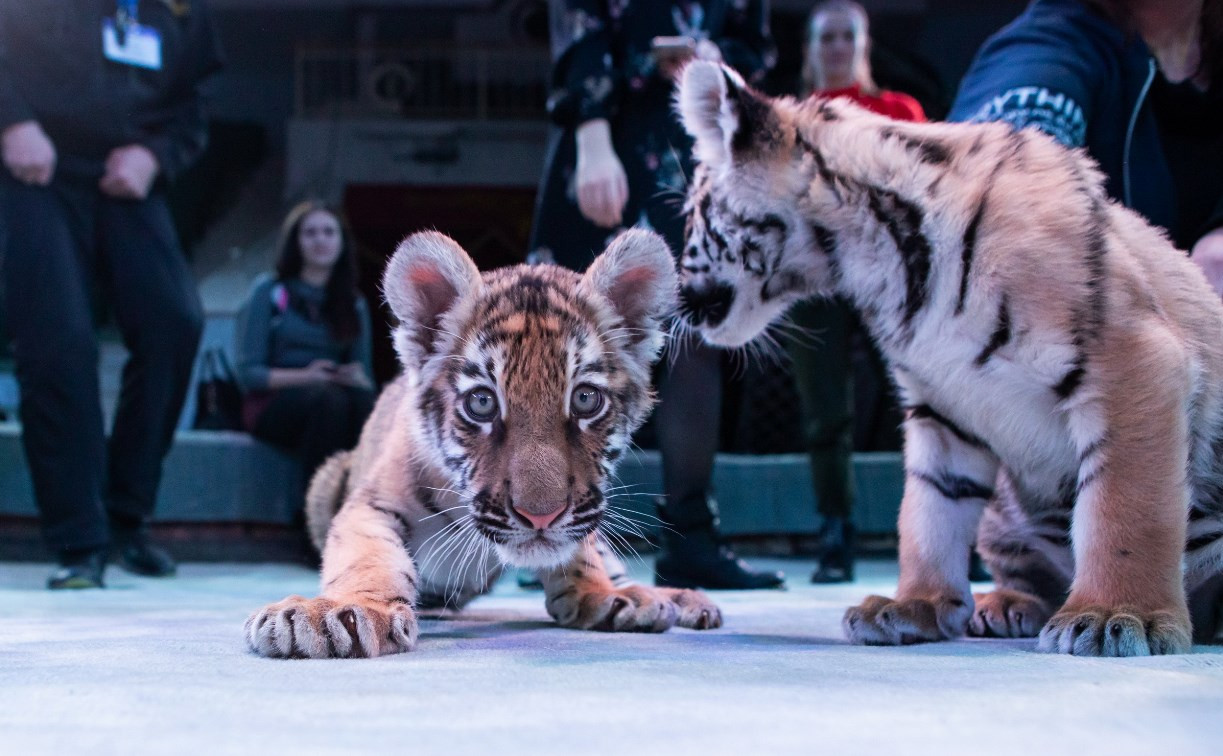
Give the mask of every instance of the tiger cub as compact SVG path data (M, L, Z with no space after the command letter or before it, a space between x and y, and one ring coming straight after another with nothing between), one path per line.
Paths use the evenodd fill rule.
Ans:
M684 71L677 103L699 160L688 198L689 232L681 262L681 309L709 343L738 347L759 334L799 298L838 295L851 302L882 349L905 406L905 485L899 520L901 573L896 598L873 596L846 613L842 629L858 644L895 644L976 635L1038 638L1040 650L1083 655L1126 656L1186 652L1193 636L1205 642L1216 635L1223 568L1223 306L1192 262L1138 216L1107 198L1099 171L1081 151L1067 151L1039 132L994 124L912 124L893 122L841 100L768 98L751 90L730 70L695 62ZM974 539L996 578L996 591L973 597L967 575Z
M309 492L311 531L325 538L319 598L292 596L253 613L245 626L250 649L271 657L369 657L412 650L418 637L417 605L460 605L489 589L504 564L539 569L544 584L547 611L561 626L596 630L661 632L675 625L703 630L721 625L720 610L699 592L640 586L625 580L613 555L600 545L608 477L651 406L650 369L664 341L659 321L674 305L676 278L673 258L660 236L633 230L619 235L583 276L555 266L519 266L483 274L452 239L432 231L407 237L390 261L383 282L385 297L399 322L392 335L405 374L384 389L354 451L333 457L316 475Z

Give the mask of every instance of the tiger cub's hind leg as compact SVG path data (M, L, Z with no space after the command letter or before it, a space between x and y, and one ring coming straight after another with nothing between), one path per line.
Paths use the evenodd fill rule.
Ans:
M1069 546L1069 508L1064 513L1055 508L1042 515L1031 515L1023 507L1007 472L999 474L996 496L987 506L979 527L977 547L993 576L995 587L993 591L974 594L975 609L969 624L969 635L980 637L1022 638L1035 636L1064 600L1070 585L1073 561Z
M1188 652L1191 630L1181 565L1185 543L1189 490L1185 467L1188 453L1187 405L1189 378L1186 355L1174 335L1152 323L1109 324L1110 355L1088 362L1080 396L1067 396L1066 409L1073 439L1080 456L1078 488L1072 533L1076 572L1068 600L1040 632L1038 648L1043 651L1095 656L1138 656Z

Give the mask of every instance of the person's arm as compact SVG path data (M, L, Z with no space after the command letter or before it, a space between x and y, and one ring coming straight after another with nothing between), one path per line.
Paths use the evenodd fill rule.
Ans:
M19 123L37 120L37 116L20 91L9 63L12 52L13 42L9 37L10 30L6 18L6 14L20 12L18 3L0 5L0 131Z
M358 296L356 301L359 326L359 331L355 345L353 360L361 365L367 376L373 377L372 352L372 331L369 307L364 297Z
M1093 108L1093 95L1106 68L1100 50L1082 38L1082 32L1070 24L1032 23L1025 15L985 43L963 79L948 121L1004 121L1018 128L1035 126L1068 147L1084 146Z
M548 110L553 121L573 130L576 151L575 188L580 212L588 220L602 227L611 228L620 224L628 195L627 177L612 143L610 123L617 113L617 102L621 88L620 77L611 63L611 33L604 0L550 0L549 7L552 30L553 61Z
M359 331L353 343L348 362L340 367L336 377L340 381L352 387L373 389L372 343L370 317L368 305L363 297L358 296L356 300L356 310L359 326Z
M18 88L9 61L13 45L9 37L10 30L4 15L18 7L15 3L0 8L0 153L5 167L17 180L36 185L47 185L53 176L57 158L55 147L38 122L37 116Z
M740 73L750 83L758 87L770 69L775 65L777 54L768 23L769 12L767 0L751 0L740 9L737 4L728 10L727 20L720 37L714 40L720 50L723 61Z
M275 283L269 279L265 279L256 283L236 319L234 349L237 379L244 392L268 390L271 315L272 316L271 290Z
M1202 269L1208 281L1219 295L1223 298L1223 228L1216 228L1197 241L1192 250L1190 259Z
M611 60L611 31L604 0L549 0L553 61L550 80L549 114L556 123L574 128L585 122L598 119L609 120L615 117L622 84Z
M184 56L173 93L171 109L167 117L155 126L147 127L145 135L137 142L156 157L158 173L171 180L194 162L205 150L207 139L204 87L207 80L222 67L222 55L216 29L204 0L193 0L186 22Z
M1216 292L1223 298L1223 191L1220 194L1213 211L1201 228L1210 230L1205 232L1192 247L1191 258L1203 271Z

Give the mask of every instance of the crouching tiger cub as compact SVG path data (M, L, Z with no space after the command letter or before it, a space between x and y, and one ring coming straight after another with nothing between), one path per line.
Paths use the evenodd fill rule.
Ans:
M681 266L681 309L709 343L740 346L759 334L793 302L811 295L839 295L852 302L883 351L906 406L904 465L906 476L899 523L901 572L896 599L874 596L846 613L842 628L855 643L892 644L974 635L1038 636L1040 650L1087 655L1124 656L1185 652L1194 633L1203 642L1216 637L1223 558L1223 307L1197 268L1160 233L1105 195L1101 174L1082 152L1064 150L1041 133L994 124L906 124L871 114L845 101L770 99L751 90L730 70L695 62L684 71L677 101L700 163L689 193L690 227ZM966 575L974 538L997 580L995 592L973 596Z
M293 596L254 613L245 624L249 646L259 654L277 657L370 657L413 649L418 636L417 604L461 604L489 588L504 563L541 569L548 613L563 626L595 630L660 632L674 625L702 629L721 625L720 611L700 592L637 586L615 573L615 557L600 545L599 530L606 509L605 482L651 406L650 369L664 341L658 320L673 307L676 284L674 261L663 240L654 234L634 230L620 235L583 276L555 266L517 267L482 274L455 241L431 231L406 238L389 263L382 286L399 323L392 337L405 374L385 388L355 450L332 458L317 472L308 495L312 531L319 541L325 532L320 598Z

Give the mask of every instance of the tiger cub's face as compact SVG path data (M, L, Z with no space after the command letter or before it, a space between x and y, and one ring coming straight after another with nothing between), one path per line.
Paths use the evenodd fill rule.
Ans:
M688 219L686 241L681 260L680 308L688 323L698 329L706 341L719 346L739 346L753 339L795 302L827 290L832 278L826 261L808 251L820 247L819 230L803 220L795 201L805 182L791 159L796 132L785 113L777 111L772 101L751 91L729 70L714 64L697 62L686 67L678 92L678 105L685 127L695 140L696 167L685 208Z
M481 275L461 247L439 233L422 233L405 240L388 267L383 289L400 322L393 338L402 363L419 376L418 402L421 451L468 507L476 531L491 542L505 563L543 568L565 562L585 536L600 526L605 506L604 487L632 435L651 407L650 368L663 343L659 319L673 307L676 277L670 252L658 236L644 232L627 232L616 239L583 276L556 266L517 266Z

